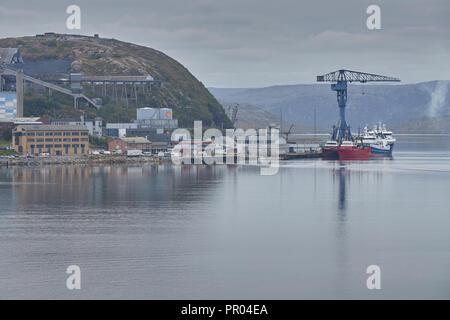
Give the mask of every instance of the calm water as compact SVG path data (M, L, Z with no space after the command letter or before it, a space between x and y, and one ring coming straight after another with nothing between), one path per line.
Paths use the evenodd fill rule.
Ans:
M394 159L354 162L311 160L284 162L276 176L260 176L258 168L246 166L238 167L181 167L168 165L136 167L56 167L0 169L0 298L127 298L216 299L385 298L450 298L450 137L404 137L398 137ZM66 267L72 264L80 265L82 275L82 290L66 290ZM367 290L366 285L366 267L373 264L381 266L381 290Z

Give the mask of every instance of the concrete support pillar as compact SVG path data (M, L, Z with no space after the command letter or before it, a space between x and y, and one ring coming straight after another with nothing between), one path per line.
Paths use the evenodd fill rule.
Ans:
M24 98L23 77L23 70L22 72L21 70L17 72L16 77L16 88L17 108L17 117L23 117L23 102Z

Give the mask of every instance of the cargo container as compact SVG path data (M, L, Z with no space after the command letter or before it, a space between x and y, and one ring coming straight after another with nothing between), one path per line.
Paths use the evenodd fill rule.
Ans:
M143 154L142 150L127 150L126 154L128 158L129 157L138 157L143 155Z

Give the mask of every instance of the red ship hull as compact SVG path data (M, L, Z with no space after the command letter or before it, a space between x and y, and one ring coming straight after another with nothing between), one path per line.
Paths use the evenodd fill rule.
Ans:
M337 151L337 148L339 148L334 146L331 146L327 147L322 147L322 150L323 158L329 160L334 160L339 159L339 155Z
M370 158L371 152L371 148L369 147L362 148L352 147L338 147L337 150L339 157L340 160L369 160Z

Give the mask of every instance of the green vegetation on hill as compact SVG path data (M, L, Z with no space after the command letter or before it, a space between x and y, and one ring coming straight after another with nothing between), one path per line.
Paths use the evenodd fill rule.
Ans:
M87 75L151 75L154 79L162 81L163 86L159 88L153 87L150 93L140 93L138 97L138 106L131 103L129 107L105 97L86 91L86 95L92 98L101 97L105 104L99 111L87 105L81 105L81 110L73 110L73 102L71 97L67 97L53 92L50 99L44 91L40 92L32 91L27 92L24 103L24 115L29 116L42 116L46 118L61 118L77 116L84 112L104 117L107 121L128 121L136 117L135 107L168 107L173 109L174 117L178 119L180 127L192 127L194 120L202 120L205 126L211 126L228 128L232 126L231 122L218 102L202 84L182 65L162 52L146 47L111 39L107 39L69 35L55 35L42 37L28 37L0 39L0 47L19 47L25 63L30 62L50 61L67 59L71 61L71 72L81 72Z

